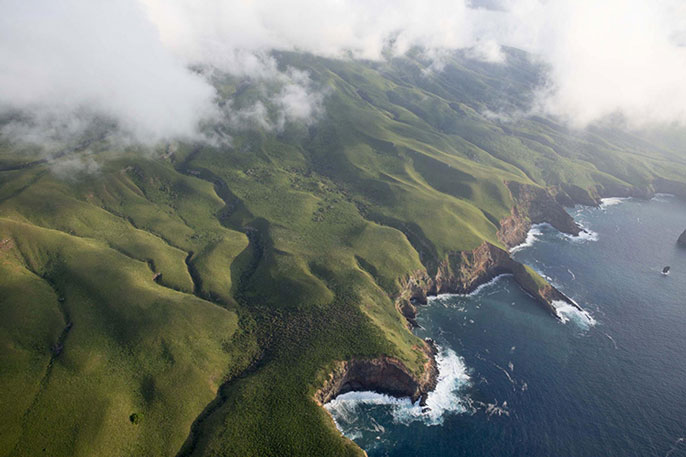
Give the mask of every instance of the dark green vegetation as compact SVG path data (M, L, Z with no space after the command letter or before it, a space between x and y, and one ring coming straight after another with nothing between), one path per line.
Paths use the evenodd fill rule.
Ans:
M506 181L554 187L579 202L597 195L648 194L656 183L685 182L686 162L668 142L657 143L609 128L574 133L546 118L524 118L504 122L483 114L526 108L540 71L518 51L510 51L508 66L477 63L454 55L441 73L427 74L421 57L409 57L382 64L326 60L296 53L277 56L281 65L305 69L325 92L325 113L312 125L287 125L283 131L245 130L234 133L231 147L171 143L157 151L113 151L101 141L88 142L57 160L84 158L93 149L102 168L97 174L60 177L36 154L5 142L0 147L0 344L0 455L102 456L175 455L359 455L362 451L339 435L326 413L311 397L336 360L384 354L397 357L418 374L425 359L393 302L402 278L419 269L433 270L451 252L473 249L485 240L498 246L499 221L509 215L513 204ZM229 77L215 81L221 92L238 107L251 105L260 91Z

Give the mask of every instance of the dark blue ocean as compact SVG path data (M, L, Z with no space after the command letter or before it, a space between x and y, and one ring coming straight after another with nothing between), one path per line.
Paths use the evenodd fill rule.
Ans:
M534 227L526 244L512 253L516 259L533 267L583 307L589 315L560 308L561 321L554 318L519 288L511 277L503 276L468 296L439 296L420 310L418 335L435 339L441 348L439 360L441 375L438 388L429 398L429 412L406 401L367 392L345 394L327 405L344 434L359 444L371 456L591 456L686 456L686 250L677 248L675 240L686 227L686 203L664 194L648 201L610 199L599 208L576 208L571 213L591 234L573 239L546 225ZM673 267L668 277L659 273L665 264Z

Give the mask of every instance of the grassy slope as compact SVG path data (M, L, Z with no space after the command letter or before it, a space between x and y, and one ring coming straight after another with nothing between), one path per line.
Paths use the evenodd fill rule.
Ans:
M176 450L182 441L177 435L187 429L192 419L212 398L231 359L231 352L222 346L230 343L237 328L237 314L202 300L154 283L147 265L107 247L103 242L86 239L2 218L0 225L3 234L14 246L3 253L3 270L37 283L41 294L39 301L29 301L29 307L39 303L47 309L45 314L30 308L16 309L26 300L23 289L11 289L3 298L3 308L11 308L26 327L18 328L8 325L2 331L10 341L2 356L21 373L22 367L16 361L26 358L35 359L36 367L33 388L18 391L25 409L12 410L11 419L2 432L10 435L2 442L19 455L37 455L45 448L50 455L122 455L165 454ZM62 352L52 360L51 342L64 345ZM143 418L138 426L131 425L129 417L134 412ZM15 377L3 370L11 382Z
M498 220L510 213L512 203L505 180L543 185L644 186L656 175L684 181L686 164L667 141L658 146L617 131L597 130L580 135L546 119L524 118L502 124L479 113L524 105L538 70L513 50L509 69L451 56L444 72L427 76L421 58L411 57L382 64L332 61L294 54L279 55L280 63L307 69L318 84L328 88L325 116L312 126L290 125L282 132L247 131L234 136L231 149L172 145L161 158L146 160L124 152L105 162L99 174L75 180L57 179L45 164L0 172L0 243L0 269L1 354L2 404L7 406L0 433L0 455L33 455L44 447L53 455L174 455L181 447L196 416L200 418L181 452L190 455L359 455L359 449L339 435L324 412L310 397L334 361L356 356L395 355L418 373L423 363L415 339L392 304L401 277L419 268L431 269L451 251L473 249L485 239L497 245ZM248 105L259 91L235 89L241 85L228 78L216 83L238 105ZM6 145L0 155L0 168L16 168L18 154ZM217 401L210 404L221 381L242 374L223 386ZM64 349L55 357L50 347L63 339ZM137 426L128 421L134 411L143 418ZM163 273L156 285L152 273Z
M33 184L17 194L13 177L1 182L0 195L11 195L0 204L0 239L5 240L0 255L2 286L2 351L4 411L0 455L39 455L45 447L47 455L174 455L181 446L193 419L210 403L231 367L245 367L251 344L239 335L237 313L192 295L193 283L185 263L186 251L201 244L192 238L193 234L221 240L218 244L223 254L206 253L197 270L216 279L217 295L228 294L231 279L221 274L223 265L246 248L245 235L225 230L211 215L222 204L206 183L194 183L193 201L178 201L176 214L169 210L160 196L147 196L114 162L104 178L71 182L55 179L51 173L25 172L41 175ZM187 214L200 219L195 232L183 223L182 217ZM174 185L186 194L183 176L173 173ZM143 418L134 426L128 418L134 412ZM153 270L163 273L157 285L153 280ZM114 209L126 210L127 218L116 215ZM140 168L156 166L144 161ZM65 346L57 356L57 344ZM193 210L184 213L184 204Z

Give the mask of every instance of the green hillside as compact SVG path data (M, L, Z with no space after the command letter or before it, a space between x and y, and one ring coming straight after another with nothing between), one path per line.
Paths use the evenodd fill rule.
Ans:
M425 355L394 304L404 277L417 270L431 271L452 252L472 250L484 241L503 246L496 233L514 205L507 182L549 187L568 200L583 201L603 195L644 194L686 181L686 158L677 141L652 132L639 135L603 126L576 133L552 119L522 116L506 120L489 113L524 111L542 71L521 52L509 49L507 66L473 61L458 53L447 59L445 70L431 74L420 54L382 62L329 60L296 53L276 54L280 66L305 70L325 96L323 114L312 124L288 123L283 130L245 129L231 131L231 146L173 143L153 151L114 147L101 139L83 141L46 161L36 152L4 140L0 145L0 393L0 456L138 456L145 455L326 456L361 455L361 449L339 435L327 413L312 398L336 360L383 355L395 356L417 375L423 368ZM236 106L247 106L261 95L249 82L216 75L217 89ZM55 174L55 163L87 157L99 162L99 172L66 177Z

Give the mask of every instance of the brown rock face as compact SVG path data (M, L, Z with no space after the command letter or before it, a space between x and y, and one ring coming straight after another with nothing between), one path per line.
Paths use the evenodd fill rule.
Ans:
M468 293L499 275L506 273L512 273L521 265L510 258L509 253L485 241L478 247L472 251L462 252L449 255L448 260L440 265L435 278L437 293Z
M431 278L424 272L417 272L403 281L403 291L395 304L412 325L416 316L416 304L426 304L428 296L444 293L468 293L498 276L502 274L512 274L519 285L547 310L556 316L552 301L559 300L567 302L576 306L570 299L553 287L548 284L541 286L531 275L523 265L511 258L508 252L489 243L485 242L472 251L456 253L449 255L448 259L439 265L435 278Z
M681 247L686 248L686 230L684 230L677 240L677 244Z
M434 356L436 351L432 343L425 343L424 351L428 357L421 377L417 377L408 370L401 361L394 358L385 356L373 359L356 359L338 362L324 385L315 393L315 400L322 404L326 403L341 394L352 391L363 391L370 390L398 397L410 397L413 402L419 399L423 402L426 398L426 394L435 388L437 380L438 372Z
M532 224L547 222L561 232L573 235L578 235L582 229L575 223L573 219L565 210L559 200L566 201L570 199L564 194L558 194L556 198L548 190L538 187L509 181L508 186L515 204L510 216L499 222L501 226L497 236L506 246L511 247L515 246L524 240ZM597 204L591 200L590 204Z
M515 246L522 242L521 240L526 239L527 234L532 224L526 214L522 214L516 205L512 210L510 216L500 221L500 228L497 234L501 242L510 248Z

